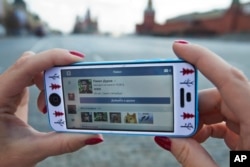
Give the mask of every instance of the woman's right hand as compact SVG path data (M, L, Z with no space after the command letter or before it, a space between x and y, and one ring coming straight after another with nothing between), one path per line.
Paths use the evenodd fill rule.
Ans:
M214 53L207 49L201 46L181 41L176 41L173 46L174 51L178 57L196 66L201 73L215 85L215 88L203 90L199 92L199 129L197 133L193 138L179 139L163 137L155 137L155 141L162 147L171 152L184 167L217 166L215 162L204 148L199 143L203 142L210 137L221 138L223 139L228 147L233 150L250 150L250 105L249 101L250 97L250 86L246 77L242 72L226 62Z

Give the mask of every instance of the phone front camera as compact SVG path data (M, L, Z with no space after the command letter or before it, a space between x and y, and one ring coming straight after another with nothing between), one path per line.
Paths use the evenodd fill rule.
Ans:
M61 99L59 95L55 93L54 93L50 95L49 100L51 104L51 105L55 106L59 106L61 102Z

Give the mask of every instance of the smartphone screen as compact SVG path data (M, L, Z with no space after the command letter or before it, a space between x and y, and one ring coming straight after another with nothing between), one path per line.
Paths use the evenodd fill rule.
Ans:
M174 132L174 101L173 66L166 63L152 64L132 64L100 65L92 65L81 67L73 67L61 70L61 75L65 114L66 119L65 120L67 129L94 130L123 131L168 132Z
M162 60L127 61L117 62L82 62L66 66L54 67L45 71L44 77L47 108L51 127L56 131L65 132L88 133L136 134L137 135L157 135L185 137L193 135L196 131L198 126L197 95L197 71L194 66L181 60L171 60Z

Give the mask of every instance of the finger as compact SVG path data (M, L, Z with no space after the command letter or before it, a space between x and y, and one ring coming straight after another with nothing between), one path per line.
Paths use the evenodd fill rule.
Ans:
M176 42L173 46L173 49L177 56L189 62L197 67L209 80L215 84L218 89L219 89L225 86L228 82L232 82L236 78L240 80L247 81L247 78L221 58L211 51L201 46L193 44L181 44Z
M54 66L61 65L65 65L73 63L82 60L82 59L77 56L72 55L69 51L62 49L53 49L43 52L39 53L36 55L31 54L30 52L26 52L25 55L27 56L23 56L8 70L6 74L5 80L3 80L5 89L1 90L1 94L4 96L11 97L9 96L14 96L19 93L21 92L24 87L29 86L33 79L33 77L45 70ZM18 86L15 85L18 83Z
M208 89L202 90L199 92L199 103L198 107L200 120L201 123L209 124L218 123L224 120L224 116L220 114L222 113L220 112L221 108L221 99L220 95L217 90L218 89L213 88L212 89Z
M27 123L28 119L28 109L29 105L28 107L29 103L29 92L28 88L26 88L23 93L20 103L18 106L17 111L15 114L16 116L26 123Z
M41 147L39 152L43 152L42 153L45 158L49 156L53 156L62 154L66 153L70 153L76 151L81 148L88 145L94 145L103 142L103 137L100 135L96 135L76 134L72 134L60 133L53 132L46 134L39 138L39 146Z
M228 131L228 135L227 135L228 137L224 139L227 146L232 150L237 150L235 149L239 146L238 143L240 143L240 136L239 138L240 134L240 129L239 124L234 124L236 123L228 121L227 120L226 125L230 130Z
M248 119L250 117L250 113L246 112L246 108L250 108L250 103L245 100L250 98L250 89L247 78L238 70L234 68L214 53L207 49L203 47L197 45L189 44L181 44L176 42L173 46L174 52L181 58L189 62L197 67L217 88L220 93L224 103L231 111L236 116L238 120L242 122L246 127L250 126Z
M226 121L226 124L229 129L233 132L238 135L240 134L240 123L236 123L232 121L228 121L230 120Z
M223 121L228 120L231 122L235 123L239 122L237 118L228 108L222 101L221 97L217 89L216 88L213 88L209 89L201 90L199 93L199 103L198 107L199 111L199 123L202 127L203 124L213 124L220 123Z
M222 139L224 139L225 143L227 144L229 148L234 149L232 148L236 148L237 142L236 142L238 139L238 135L236 134L228 128L224 122L220 123L211 125L204 125L201 130L197 132L195 136L193 136L194 139L200 143L204 142L205 141L210 137Z
M41 72L37 74L34 76L34 83L39 90L42 91L44 90L44 81L42 80L44 80L43 76L44 72Z
M209 125L205 125L200 129L201 130L192 137L197 140L197 141L201 143L207 140L207 138L211 137L220 138L224 138L225 134L226 136L227 130L228 130L226 126L225 125L224 127L225 123L221 123L217 124Z
M47 112L47 110L45 100L45 92L43 91L41 91L37 99L37 104L38 108L42 113L46 114Z
M204 166L205 163L207 165L205 166L213 167L217 166L217 165L211 157L203 147L193 139L173 139L175 138L170 139L166 137L155 137L155 142L161 147L166 150L171 152L176 159L181 163L183 167L199 167Z

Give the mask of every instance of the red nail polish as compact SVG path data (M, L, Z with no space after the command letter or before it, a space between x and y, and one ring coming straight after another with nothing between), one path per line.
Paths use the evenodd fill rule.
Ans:
M176 40L175 43L184 44L188 44L190 42L183 40Z
M47 113L47 107L45 106L42 111L44 115L45 114Z
M103 139L101 138L92 138L85 141L86 146L87 145L93 145L103 142Z
M79 56L78 57L82 58L86 57L81 53L76 51L70 51L70 55L71 54L75 56Z
M157 144L164 149L168 151L171 151L171 140L169 138L165 137L155 137L154 139Z

